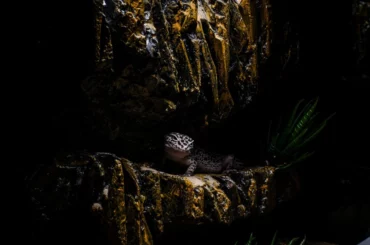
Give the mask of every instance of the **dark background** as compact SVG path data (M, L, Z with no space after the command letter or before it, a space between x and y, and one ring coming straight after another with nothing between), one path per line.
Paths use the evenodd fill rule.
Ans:
M263 92L253 106L230 122L234 129L217 134L226 142L230 142L237 153L255 151L259 135L252 132L262 133L268 119L277 115L285 108L291 108L298 99L320 96L320 112L327 113L338 112L317 144L320 150L307 165L300 169L300 174L304 182L304 188L297 200L285 207L281 208L264 228L256 228L260 233L264 229L271 233L277 228L286 232L287 236L305 233L313 239L320 239L347 244L354 244L364 238L367 226L362 217L357 220L353 214L341 224L328 218L330 213L340 208L355 205L369 207L369 163L368 156L369 122L368 118L369 92L369 79L361 75L369 74L369 54L360 65L356 63L358 51L353 48L355 41L355 25L351 1L327 1L318 3L303 1L283 1L275 4L274 14L278 24L288 19L299 35L300 45L300 59L298 65L288 67L281 77L268 74L276 74L274 63L268 64L260 85ZM32 30L24 44L30 53L23 57L21 67L26 65L30 86L31 100L26 103L27 121L26 130L32 134L25 140L25 144L34 146L48 156L52 156L61 146L68 146L72 149L89 144L98 144L99 140L92 135L81 133L84 129L83 122L79 115L83 106L79 82L91 72L92 44L91 5L90 1L84 0L72 4L52 3L40 6L29 19ZM215 229L220 229L226 233L222 236L230 245L240 228L214 228L205 231L214 233ZM20 216L25 220L21 225L27 235L28 226L36 225L27 219L29 210L22 207L22 199L19 203ZM28 174L40 160L34 157L19 167L21 173ZM195 243L193 237L182 234L186 229L177 230L177 236L187 237ZM61 113L72 115L62 122L56 120ZM238 143L245 138L253 139L243 145ZM350 180L350 184L342 184L341 180ZM195 234L200 237L203 230L199 229Z

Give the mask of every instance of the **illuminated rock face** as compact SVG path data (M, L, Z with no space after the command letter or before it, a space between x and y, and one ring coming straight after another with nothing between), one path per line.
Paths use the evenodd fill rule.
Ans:
M275 169L271 167L256 167L228 175L196 175L189 177L183 177L155 170L145 164L135 164L124 158L112 157L99 157L92 155L69 155L68 158L56 160L53 166L40 168L30 179L30 193L32 197L35 217L39 224L35 229L42 229L43 225L48 226L48 222L57 219L58 215L62 215L78 207L98 216L102 222L103 230L107 231L110 241L114 244L152 244L152 236L166 232L166 226L173 224L231 224L233 221L266 214L274 208L277 200L283 198L282 192L277 192L276 186Z
M180 111L196 108L204 108L197 118L185 118L184 120L197 120L207 118L204 123L225 119L233 112L248 105L253 99L257 90L260 66L270 56L271 42L271 17L269 1L265 0L258 3L248 0L214 1L202 0L180 1L151 1L95 0L94 4L95 58L96 72L82 83L82 87L87 97L90 106L111 138L127 138L127 132L143 131L168 120Z

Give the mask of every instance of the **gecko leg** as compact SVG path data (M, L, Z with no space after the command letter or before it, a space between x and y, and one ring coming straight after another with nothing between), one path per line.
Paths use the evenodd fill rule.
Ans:
M187 169L185 173L185 174L182 175L184 176L190 176L194 174L195 170L197 167L197 162L193 161L191 161L191 163Z

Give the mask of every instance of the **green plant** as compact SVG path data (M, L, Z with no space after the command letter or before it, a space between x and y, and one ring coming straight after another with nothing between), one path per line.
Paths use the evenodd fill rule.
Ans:
M314 139L315 139L326 126L329 119L335 115L335 113L331 114L330 116L319 123L317 120L319 113L315 111L319 99L315 98L304 105L304 100L303 99L298 102L294 108L289 119L283 124L280 122L273 136L271 138L271 122L269 128L267 140L267 161L272 163L274 165L278 166L278 169L285 169L293 165L306 159L312 155L315 151L307 151L306 146Z

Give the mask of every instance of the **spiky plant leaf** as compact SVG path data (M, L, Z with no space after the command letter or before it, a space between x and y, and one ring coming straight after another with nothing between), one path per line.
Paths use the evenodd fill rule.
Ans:
M312 103L316 104L314 102L314 101L318 102L318 98L315 99L317 100L313 99L311 100L307 103L306 104L295 119L292 125L292 128L295 124L296 126L301 119L312 107Z
M299 157L291 162L293 164L300 162L313 155L315 151L311 151L313 152L307 152L303 154Z
M274 245L275 244L278 231L275 231L273 238L271 242L271 245Z
M291 137L294 138L305 128L306 124L310 121L312 114L313 114L317 104L318 100L317 98L315 102L313 102L315 103L306 109L308 110L304 112L304 113L298 122L299 123L296 123L293 130L292 135Z
M317 137L320 132L325 128L327 120L333 116L332 115L317 126L315 126L317 117L319 113L315 112L319 99L318 97L311 100L300 109L304 100L300 100L295 106L289 118L284 127L280 126L276 128L275 135L271 136L271 125L269 125L269 130L267 140L271 140L267 145L266 151L272 159L267 160L270 161L275 162L274 165L280 165L276 162L284 162L284 167L279 166L281 169L289 167L296 163L301 162L313 154L314 153L306 153L302 154L303 149L307 146L307 144Z
M300 130L305 129L302 127L310 124L311 120L311 115L313 112L316 106L317 100L316 98L316 101L312 100L305 105L301 110L298 115L299 116L296 115L300 105L304 100L300 100L295 107L291 116L288 122L284 128L285 129L280 129L280 127L278 128L279 134L280 132L279 137L274 144L274 146L277 150L282 151L282 149L286 147L287 144L293 140L300 131Z
M304 235L304 237L300 244L300 245L304 245L306 241L306 235Z
M281 126L282 122L282 117L279 117L278 125L277 125L275 134L272 138L271 145L272 143L274 147L274 150L270 149L272 147L269 147L268 152L273 152L276 148L277 145L276 145L281 134L280 134L279 130ZM271 143L269 142L266 144L268 145Z
M336 113L334 113L332 114L320 124L318 128L314 130L314 132L306 139L298 146L301 147L302 147L308 143L312 140L324 129L327 124L327 121L331 119Z
M284 155L293 155L293 153L299 151L307 142L305 142L307 137L305 136L309 134L311 125L314 123L314 118L319 114L317 113L310 118L306 124L305 128L302 130L300 134L295 137L293 137L291 138L289 143L286 146L281 152Z
M252 243L255 239L255 237L253 237L253 233L252 232L249 238L247 243L245 244L248 245L252 245Z
M307 133L308 129L306 129L308 128L304 129L301 133L291 140L289 144L282 150L282 154L286 154L290 151L288 150L294 150L295 148L293 147L297 146L301 138Z
M292 239L291 240L288 245L293 245L293 243L297 241L299 238L297 237Z
M279 138L280 134L278 132L273 138L271 143L270 146L270 152L272 152L279 151L276 146L278 138Z
M286 144L290 137L291 132L294 125L293 123L295 118L296 118L297 111L300 105L304 100L303 99L298 102L293 110L293 111L288 122L283 130L280 131L282 131L281 138L278 145L276 146L280 149L281 148ZM280 127L277 129L280 130Z
M304 100L305 99L301 99L296 105L292 113L289 121L287 125L288 129L289 128L293 125L293 122L296 116L297 112L298 109L301 104Z
M313 152L309 152L305 153L299 157L295 160L292 161L287 164L282 165L278 166L278 169L281 170L291 167L293 165L306 159L315 153Z
M308 128L310 129L316 122L316 117L320 114L318 113L314 113L316 114L311 115L307 122L305 124L303 128Z

